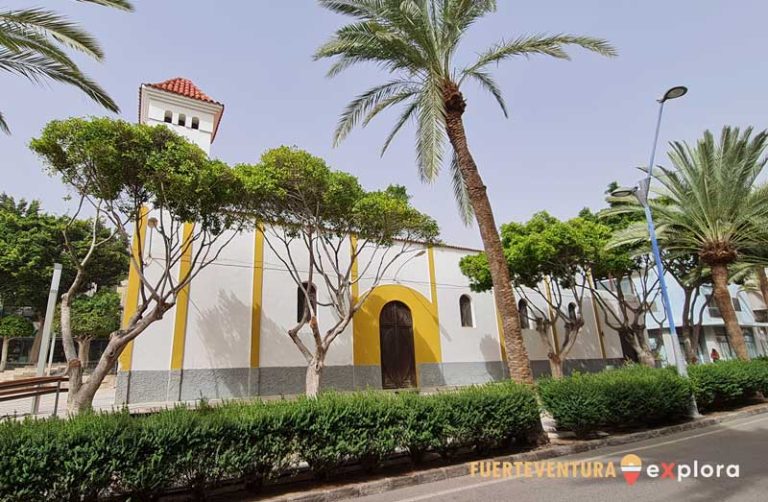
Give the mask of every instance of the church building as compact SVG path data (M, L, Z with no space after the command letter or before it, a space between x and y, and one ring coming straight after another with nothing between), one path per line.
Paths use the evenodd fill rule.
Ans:
M238 233L215 262L193 279L187 295L181 295L175 308L141 334L121 355L117 378L116 404L303 394L307 363L286 332L297 322L297 286L257 230ZM347 330L334 341L327 356L321 387L343 390L409 387L429 388L477 384L505 378L506 372L497 314L492 293L474 293L459 269L460 259L479 250L447 245L423 246L411 258L392 270L372 293ZM210 153L224 114L224 105L207 95L187 79L175 78L161 83L140 85L139 122L152 125L162 123ZM600 322L595 304L587 296L582 314L586 323L566 365L566 369L596 370L621 363L624 357L618 335ZM534 329L523 330L535 375L548 373L547 346ZM151 274L151 239L143 239L142 255ZM125 307L128 316L136 307L135 298L127 297ZM319 305L318 317L334 315ZM365 292L366 276L362 276L358 285Z

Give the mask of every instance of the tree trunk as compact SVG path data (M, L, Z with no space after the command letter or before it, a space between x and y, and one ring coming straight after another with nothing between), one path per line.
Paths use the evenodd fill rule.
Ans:
M749 360L746 344L733 306L728 286L728 270L726 264L716 264L711 266L711 273L713 284L713 297L723 319L728 338L738 358L742 360Z
M91 338L77 339L78 349L78 357L84 369L87 369L89 362L89 357L91 341Z
M652 368L656 368L656 360L653 354L645 340L643 329L638 328L638 330L629 329L625 335L632 348L636 353L639 363Z
M316 397L319 393L321 373L324 367L324 357L315 356L308 365L306 375L306 388L305 392L307 397Z
M693 289L689 287L683 287L684 295L682 317L682 327L681 332L684 343L685 357L689 364L695 364L697 359L696 350L697 344L694 343L693 336L693 328L691 320L691 312L693 307L692 302Z
M548 352L548 356L552 378L556 379L560 379L564 376L564 372L563 368L564 362L560 357L552 352Z
M496 306L501 319L504 343L510 376L513 380L524 383L533 383L533 376L523 338L514 294L510 280L506 259L486 189L473 158L469 150L464 128L462 116L466 105L463 97L455 84L449 82L445 84L444 97L446 112L446 131L457 158L458 166L465 184L480 232L485 252L488 260Z
M44 320L44 315L37 313L37 319L39 326L39 328L36 333L29 354L28 364L36 364L39 357L39 353L41 346L42 340L42 336Z
M10 341L9 337L2 337L2 354L0 360L0 372L5 371L7 365L8 353Z
M768 309L768 276L766 275L765 268L761 265L756 268L756 273L760 289L763 299L765 305Z

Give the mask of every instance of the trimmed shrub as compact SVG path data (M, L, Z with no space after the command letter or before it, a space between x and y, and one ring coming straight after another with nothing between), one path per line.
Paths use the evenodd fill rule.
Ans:
M527 439L538 427L538 409L533 389L509 383L483 386L429 396L375 392L345 394L325 393L316 398L266 403L232 403L216 407L204 406L195 410L180 407L145 417L132 417L126 413L81 415L68 420L54 419L17 421L11 419L0 423L0 501L94 500L104 496L152 501L171 488L184 488L201 497L205 490L227 481L244 481L253 487L267 478L284 474L304 460L318 477L328 477L347 464L356 463L371 471L390 455L407 450L416 461L430 449L448 456L460 448L472 448L480 451Z
M701 410L707 410L724 409L743 404L760 392L764 395L768 395L768 361L759 359L750 361L732 360L690 366L688 370L693 386L697 403Z
M678 421L686 417L691 395L691 386L688 380L677 375L673 369L654 369L632 364L623 368L591 374L577 374L559 379L544 379L537 384L543 407L553 416L559 427L570 430L581 436L605 428L654 426L662 423Z

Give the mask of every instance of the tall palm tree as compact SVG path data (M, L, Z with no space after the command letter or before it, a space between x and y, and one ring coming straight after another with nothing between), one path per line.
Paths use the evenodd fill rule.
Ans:
M669 157L673 165L672 169L662 168L656 178L660 181L663 200L652 200L651 205L664 249L671 252L696 253L704 264L710 268L713 287L713 298L723 318L728 336L738 357L745 360L749 357L728 288L729 276L737 262L759 263L764 259L761 255L768 244L768 184L758 184L758 178L768 161L764 155L768 142L768 130L752 136L752 127L740 132L739 128L724 127L718 142L708 130L694 147L678 142L672 143ZM636 224L616 236L615 244L647 239L647 231L643 224ZM643 211L636 204L634 211Z
M38 8L16 10L0 10L0 71L22 76L36 83L48 79L76 86L92 99L111 111L118 112L118 106L98 84L82 73L78 66L63 50L67 48L81 52L99 61L103 60L104 54L97 41L76 24L54 12ZM129 11L133 10L131 3L126 0L76 0ZM0 112L0 130L9 133L9 127Z
M383 144L382 155L402 127L413 118L417 122L416 151L419 174L424 182L436 179L444 160L446 135L453 149L451 169L455 196L466 224L475 216L489 262L497 308L501 318L510 376L517 381L532 382L532 375L520 328L516 304L498 231L485 186L469 149L462 117L467 106L461 87L470 80L477 83L494 97L506 117L507 109L500 89L489 72L489 67L516 56L544 55L568 60L565 46L575 45L610 57L616 52L606 41L594 38L568 35L540 36L524 36L500 42L479 55L472 63L460 67L455 60L458 47L468 29L482 17L496 9L494 0L319 0L322 7L353 18L352 23L338 29L332 38L317 50L314 59L335 58L328 76L335 76L345 69L358 63L374 63L393 76L392 80L368 90L352 100L341 116L335 135L335 144L341 142L357 124L367 125L379 112L396 105L404 105L403 112Z

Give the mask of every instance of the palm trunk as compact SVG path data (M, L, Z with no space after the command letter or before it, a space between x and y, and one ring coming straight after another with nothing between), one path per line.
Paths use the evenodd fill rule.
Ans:
M742 360L749 360L746 344L733 306L728 286L728 272L727 265L723 264L711 265L711 273L713 284L713 297L723 319L728 338L738 358Z
M758 280L760 289L763 299L765 305L768 309L768 276L766 275L765 268L761 265L756 268L756 273Z
M685 353L685 357L689 364L694 364L697 358L695 346L697 347L693 339L693 328L691 320L692 300L693 289L688 287L684 287L684 296L682 316L682 326L681 333L683 336Z
M501 318L503 337L510 377L517 382L533 383L533 376L519 321L519 316L505 256L486 189L473 158L469 150L462 117L466 104L462 95L454 84L449 83L446 87L444 94L446 110L446 131L457 158L458 166L465 184L480 232L485 252L488 260L497 310Z
M10 341L9 337L2 337L2 353L0 361L0 372L5 371L7 365L8 353Z

